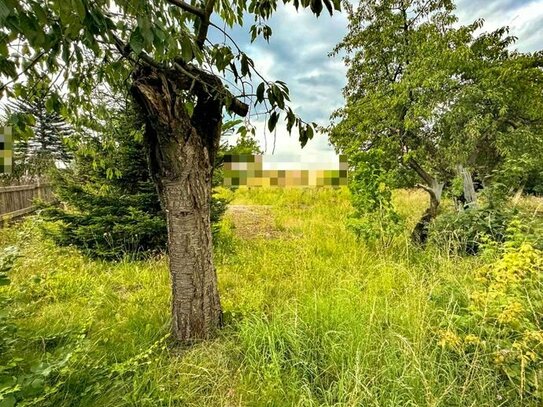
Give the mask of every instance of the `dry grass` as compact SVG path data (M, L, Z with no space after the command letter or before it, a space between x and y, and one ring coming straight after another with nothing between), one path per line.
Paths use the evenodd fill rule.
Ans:
M271 205L229 205L226 213L226 217L231 223L237 237L244 239L252 239L257 238L272 239L280 236L282 232L277 226Z

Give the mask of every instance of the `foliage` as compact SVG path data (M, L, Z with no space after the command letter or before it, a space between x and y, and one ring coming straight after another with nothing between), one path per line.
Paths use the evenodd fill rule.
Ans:
M447 211L439 215L431 226L431 239L438 246L459 254L478 254L482 251L486 251L491 247L501 247L512 242L527 243L538 249L543 249L543 223L537 211L533 212L521 208L504 199L498 199L500 193L495 189L504 190L502 184L496 184L485 190L479 206L465 210L453 211Z
M235 44L226 30L255 19L249 30L252 42L259 37L269 40L272 32L267 22L278 6L276 2L260 1L208 1L193 5L180 0L140 1L123 0L107 1L76 0L46 4L36 0L0 0L0 26L2 38L0 49L0 76L5 80L0 86L0 93L11 97L28 96L36 84L49 77L51 92L44 101L49 109L69 115L79 124L93 122L91 113L97 105L94 95L96 89L110 86L118 90L127 91L128 79L136 64L174 71L180 76L191 77L204 85L211 96L220 97L227 109L240 113L232 93L243 93L238 98L247 104L265 104L269 130L273 131L283 111L288 132L297 126L302 145L313 137L315 124L305 123L288 105L290 94L285 83L266 80L258 72L252 59ZM318 17L324 9L331 14L340 8L340 0L284 0L297 8L310 9ZM184 93L184 112L190 117L198 101L191 85ZM218 30L228 41L213 42L208 30ZM208 78L222 78L231 84L224 88ZM245 93L246 85L258 78L250 95Z
M531 194L539 196L543 196L543 171L540 167L539 169L534 169L530 171L526 174L526 182L524 191L529 194Z
M467 27L457 30L452 27L457 18L452 14L453 6L450 1L435 0L430 2L414 0L398 4L394 1L370 1L361 3L357 8L349 8L349 32L334 50L336 54L345 50L344 61L348 68L347 85L344 89L346 104L332 115L334 122L330 129L330 139L337 149L344 152L373 149L380 149L394 165L391 169L400 166L410 167L410 160L415 160L430 173L434 172L442 178L448 174L447 170L439 171L443 158L436 153L434 136L430 134L428 124L434 116L437 107L450 92L454 81L449 77L456 68L454 50L461 45L466 34L476 27Z
M361 152L351 157L350 165L354 169L350 174L349 183L354 211L347 224L359 238L369 242L376 241L386 242L401 232L403 226L400 217L395 210L392 201L392 192L390 188L390 174L385 171L382 165L384 152L373 149L367 152Z
M518 211L505 207L497 209L485 206L457 212L447 212L442 214L435 220L431 226L431 238L437 245L459 253L470 254L477 254L480 250L482 246L490 242L500 244L504 242L506 238L506 232L509 225L513 220Z
M165 250L167 239L166 222L155 187L151 179L140 133L137 129L132 108L128 106L115 113L110 111L108 124L102 128L103 133L98 136L86 135L75 147L73 165L52 174L55 193L62 204L42 204L41 216L46 222L41 224L45 233L61 246L75 246L91 257L118 260L124 256L139 258ZM255 139L248 134L232 146L223 143L217 156L212 186L222 185L222 158L226 152L252 154L259 151ZM213 193L210 213L213 233L216 237L219 222L229 201L223 197Z
M470 288L470 296L468 305L458 310L457 325L453 328L440 331L440 344L453 352L462 354L469 358L485 358L502 375L511 393L517 393L523 405L540 403L543 398L543 391L541 387L543 376L543 331L540 324L543 313L543 253L526 243L509 245L498 260L477 270L473 284Z
M463 80L454 94L454 98L446 112L442 114L437 125L438 131L442 136L441 144L449 155L458 157L459 161L488 182L497 182L506 184L508 188L514 188L526 182L526 173L538 168L543 150L540 135L543 129L542 102L540 97L543 59L543 52L522 53L508 49L517 39L509 35L508 28L504 27L493 32L484 34L473 38L470 45L470 56L462 62L461 68Z
M14 135L14 164L11 178L28 180L37 177L43 177L59 163L65 165L71 160L72 156L69 152L66 143L75 132L58 113L48 109L45 102L48 96L47 89L42 86L36 88L32 97L16 99L7 103L6 116L6 124L12 126Z
M56 203L42 205L41 215L47 222L43 223L44 232L60 245L77 247L89 256L110 259L119 259L126 255L137 257L164 250L167 239L166 222L155 187L151 180L140 134L134 124L133 111L129 108L120 111L115 115L111 114L107 129L99 136L85 136L76 146L73 166L55 171L52 180L56 195L61 202L60 206Z
M349 32L334 50L335 54L345 52L344 61L348 68L346 85L344 89L345 105L334 113L329 131L331 140L337 150L347 153L377 149L383 152L392 165L388 170L407 168L418 176L424 189L432 195L440 183L450 184L456 173L457 164L477 173L487 186L494 182L506 185L508 190L523 181L527 172L538 167L543 147L540 136L543 126L541 90L543 57L541 52L525 53L509 50L516 39L504 27L489 33L477 34L483 25L482 19L466 26L458 26L453 3L447 0L373 1L364 1L356 8L348 6Z

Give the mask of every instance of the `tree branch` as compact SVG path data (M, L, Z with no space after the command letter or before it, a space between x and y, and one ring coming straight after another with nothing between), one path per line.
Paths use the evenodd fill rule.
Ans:
M193 6L181 0L166 0L167 2L180 8L185 11L195 15L200 18L203 19L205 18L205 14L204 10L201 9Z
M435 182L435 179L428 173L412 158L410 158L408 162L409 167L415 171L426 183L426 184L431 185Z
M210 74L193 65L186 64L180 58L173 63L173 67L176 71L197 82L205 88L212 88L217 96L224 100L226 108L238 115L244 117L248 114L249 107L247 104L234 97L230 91L222 86L220 89L202 77ZM132 50L129 44L126 44L113 33L111 33L116 47L121 54L135 63L138 63L131 55ZM150 56L143 51L136 57L145 64L158 69L167 70L166 66L156 61ZM213 96L213 92L206 92Z
M0 87L0 92L1 92L9 85L15 82L18 78L29 70L45 55L45 51L40 51L31 61L27 67L25 68L12 79L4 84L3 83Z
M416 188L420 188L431 194L434 194L434 192L432 188L426 185L422 184L416 184L415 186Z
M208 0L205 7L204 14L201 18L201 24L198 31L196 42L199 48L202 49L206 40L210 23L210 17L213 11L216 1L217 0Z

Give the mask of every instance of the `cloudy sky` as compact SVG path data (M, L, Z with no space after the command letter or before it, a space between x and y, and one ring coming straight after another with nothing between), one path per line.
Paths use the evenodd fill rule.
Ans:
M345 68L340 58L329 58L327 55L346 33L347 19L344 14L336 14L331 17L324 11L318 19L306 10L296 12L292 6L279 6L278 10L269 23L273 30L273 34L269 44L260 38L251 45L248 33L250 23L234 31L233 36L240 46L254 59L256 67L266 78L285 81L289 85L293 109L305 120L327 125L331 112L343 104L341 90L345 83ZM543 0L459 0L456 12L462 24L467 24L478 18L483 18L485 22L484 32L506 25L511 28L511 34L517 36L519 40L515 47L522 51L533 51L543 48ZM275 154L285 158L301 156L303 160L335 162L333 151L324 135L316 135L303 150L299 146L296 132L290 138L283 126L278 126L275 143ZM263 122L252 120L257 128L257 137L268 155L273 152L274 134L265 134Z

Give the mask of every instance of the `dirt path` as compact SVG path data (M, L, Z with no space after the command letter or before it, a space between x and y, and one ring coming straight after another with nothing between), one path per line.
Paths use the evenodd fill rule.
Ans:
M279 237L282 232L277 226L272 210L272 205L229 205L226 214L233 224L236 235L244 239L262 238L271 239Z

